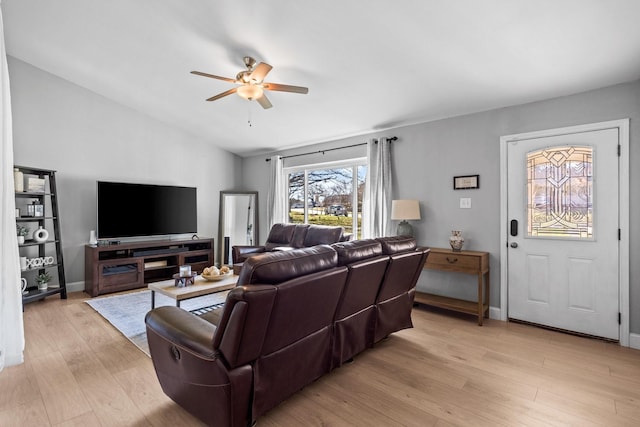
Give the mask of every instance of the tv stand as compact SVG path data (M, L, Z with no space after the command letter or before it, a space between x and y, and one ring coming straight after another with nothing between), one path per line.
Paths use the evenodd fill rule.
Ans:
M147 283L164 280L171 279L174 273L179 273L179 265L191 265L192 271L200 272L205 268L213 265L214 255L214 239L201 238L197 240L165 240L143 241L127 243L121 242L111 245L85 246L85 291L93 297L103 294L145 287Z

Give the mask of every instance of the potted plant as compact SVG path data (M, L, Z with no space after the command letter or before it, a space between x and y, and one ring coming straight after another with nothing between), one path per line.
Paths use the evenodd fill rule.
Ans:
M47 272L38 275L35 279L38 285L38 290L42 291L47 290L48 286L48 282L52 280L52 276Z
M16 224L17 233L18 239L18 243L20 244L24 244L25 242L25 236L27 236L30 230L26 227Z

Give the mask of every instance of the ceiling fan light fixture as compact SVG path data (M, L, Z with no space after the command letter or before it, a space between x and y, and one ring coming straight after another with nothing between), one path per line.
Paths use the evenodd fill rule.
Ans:
M253 100L259 98L263 95L263 88L252 84L246 84L238 87L237 92L238 95L248 100Z

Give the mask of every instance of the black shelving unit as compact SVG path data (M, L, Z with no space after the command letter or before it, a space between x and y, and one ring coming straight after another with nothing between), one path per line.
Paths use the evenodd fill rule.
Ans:
M49 232L49 238L43 242L37 242L28 236L23 244L19 244L20 255L28 258L53 256L55 261L51 264L28 268L20 273L27 281L27 290L22 299L24 304L43 299L50 296L59 294L62 299L67 299L67 294L63 258L55 172L57 171L15 165L14 167L21 171L25 180L24 191L16 191L16 208L20 209L20 215L16 217L16 223L28 227L32 232L42 227ZM46 290L39 290L35 279L38 274L49 272L54 280ZM30 177L44 179L44 191L29 191L26 180ZM33 201L44 206L43 216L27 216L27 208Z

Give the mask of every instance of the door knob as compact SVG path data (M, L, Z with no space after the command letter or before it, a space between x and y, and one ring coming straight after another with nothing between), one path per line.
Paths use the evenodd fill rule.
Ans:
M515 242L512 242L510 245L511 248L517 248L518 246L519 245Z

